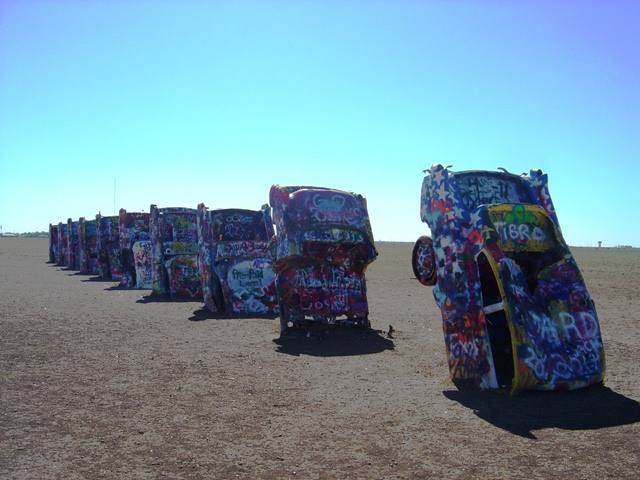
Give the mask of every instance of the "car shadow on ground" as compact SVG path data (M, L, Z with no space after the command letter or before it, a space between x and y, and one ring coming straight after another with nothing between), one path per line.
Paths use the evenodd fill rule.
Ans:
M119 282L118 280L107 279L102 277L98 275L81 273L82 272L76 272L72 274L69 275L75 275L83 277L81 281L86 282L95 282L112 283L118 286Z
M601 385L571 391L541 392L523 392L515 396L509 396L506 392L494 391L483 391L467 388L442 392L446 397L472 410L480 418L500 428L522 437L533 439L537 439L533 431L551 428L557 428L567 430L590 430L625 425L640 422L640 403Z
M220 320L232 320L252 318L261 319L268 319L272 320L278 317L277 315L271 314L259 314L255 313L244 315L228 315L223 313L217 312L213 312L203 307L203 308L194 311L192 316L188 318L191 321Z
M172 303L176 302L187 303L201 303L203 299L199 298L193 298L181 297L166 295L161 295L148 293L148 294L142 296L140 299L136 300L136 303L146 304L153 303ZM110 290L136 290L129 288L117 286L107 289Z
M380 331L371 329L363 329L351 327L319 326L314 330L303 330L279 337L273 340L277 347L276 352L295 356L306 355L323 357L361 355L380 353L386 350L393 350L395 346L394 342Z

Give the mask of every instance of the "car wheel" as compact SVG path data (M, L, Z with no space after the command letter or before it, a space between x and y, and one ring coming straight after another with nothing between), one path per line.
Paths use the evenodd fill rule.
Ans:
M437 280L437 273L435 253L432 239L428 236L421 236L415 243L412 254L412 266L414 274L420 283L427 286L432 286L436 284Z

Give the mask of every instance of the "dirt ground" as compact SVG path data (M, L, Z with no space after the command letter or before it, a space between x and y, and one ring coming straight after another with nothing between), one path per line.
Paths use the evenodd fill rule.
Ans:
M279 479L283 478L326 479L523 479L636 479L640 465L640 249L572 248L598 310L607 358L606 386L562 393L527 393L514 397L501 393L458 391L449 380L440 317L430 289L414 280L410 263L411 243L379 243L379 257L366 272L372 328L385 332L391 324L395 332L391 339L377 332L336 331L325 336L279 340L277 319L212 319L197 301L153 301L147 291L118 289L115 284L48 264L47 238L0 238L0 478L7 479Z

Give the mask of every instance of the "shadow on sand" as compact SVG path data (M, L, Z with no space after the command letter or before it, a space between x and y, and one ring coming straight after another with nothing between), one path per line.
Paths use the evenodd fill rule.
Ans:
M367 330L350 327L324 327L321 331L311 332L302 331L298 334L285 335L273 340L277 347L277 352L295 356L305 355L325 357L336 356L362 355L379 353L386 350L393 350L395 346L393 341L377 331L371 329Z
M194 311L192 316L188 318L191 321L220 320L227 320L248 319L252 318L259 319L267 319L271 320L277 318L277 315L270 314L268 315L263 315L254 313L246 315L228 315L221 313L211 311L203 307L203 308Z
M175 303L173 302L189 303L196 302L201 303L203 299L194 298L176 297L172 297L168 295L157 295L149 293L147 295L143 295L140 299L136 300L136 303L148 304L149 303ZM111 290L135 290L129 288L116 286L109 289Z
M97 282L110 283L117 284L117 280L106 279L98 275L90 274L86 274L78 272L73 275L77 275L82 277L84 278L80 281L87 282Z
M503 392L466 389L442 392L446 397L472 410L480 418L500 428L522 437L533 439L538 439L531 431L549 428L556 428L568 430L590 430L630 424L640 422L640 403L601 385L571 391L545 392L524 392L515 396L510 396Z

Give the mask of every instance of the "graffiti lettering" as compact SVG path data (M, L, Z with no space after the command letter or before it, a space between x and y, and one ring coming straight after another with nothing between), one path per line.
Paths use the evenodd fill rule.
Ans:
M347 199L344 195L334 194L330 196L323 192L313 195L309 209L311 215L313 219L320 223L356 224L362 221L363 214L360 208L356 205L348 205Z
M432 200L431 209L432 211L436 212L436 211L444 213L449 213L453 211L452 202L449 200L434 200L436 199Z
M267 244L263 242L245 241L234 241L232 242L222 242L218 243L216 256L218 259L228 257L235 257L239 258L246 257L253 257L258 255L268 257L268 248Z
M578 312L573 314L566 312L560 312L559 317L565 334L567 338L585 340L596 338L599 332L599 329L597 319L590 312Z
M451 356L454 359L459 360L466 357L477 358L480 349L483 348L482 340L478 338L474 338L469 341L463 341L458 335L452 335L450 344Z
M558 352L549 353L537 352L529 345L520 345L517 352L519 358L532 372L539 381L554 384L558 382L579 378L588 381L593 375L597 375L600 371L599 360L599 353L602 349L602 343L597 337L580 345L576 345L569 356Z
M530 240L533 240L537 242L543 242L548 239L548 235L543 229L536 225L522 224L509 224L503 221L496 221L494 224L501 237L502 241L506 242L510 240L517 243L525 243Z
M302 312L312 314L318 312L345 312L362 302L360 297L354 296L353 292L345 289L336 289L328 291L324 291L319 289L311 290L302 288L295 290L299 298L297 308Z
M312 275L308 270L298 269L296 272L292 282L293 286L297 288L309 288L332 289L342 288L353 291L361 291L363 282L361 278L351 275L346 275L342 272L338 270L330 270L330 277L323 275Z
M229 289L234 292L234 296L241 300L252 298L264 297L265 293L264 289L273 290L275 287L275 275L268 260L262 259L256 260L246 260L229 267L221 264L216 267L219 273L219 278L226 279L226 284Z
M249 224L254 225L255 221L254 217L247 215L236 214L232 214L227 216L225 220L227 224L228 223L232 223Z
M252 224L248 224L248 222L234 222L236 223L225 224L223 228L223 239L228 240L234 240L247 239L253 237L254 227Z
M449 364L452 378L467 379L475 378L480 383L486 383L485 377L489 374L490 369L486 344L482 338L476 337L466 339L457 334L445 335L445 341L449 354Z
M230 271L234 280L244 280L263 279L264 277L262 270L255 269L251 269L243 271L234 268Z
M531 196L519 181L505 176L499 176L488 174L479 176L477 172L474 175L468 175L460 174L456 175L456 179L461 199L465 209L470 210L482 205L490 205L500 203L531 203Z
M328 230L312 229L304 232L302 236L302 241L314 241L337 242L362 243L365 241L362 233L352 230L332 229Z

